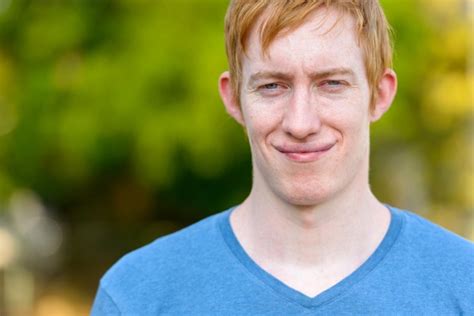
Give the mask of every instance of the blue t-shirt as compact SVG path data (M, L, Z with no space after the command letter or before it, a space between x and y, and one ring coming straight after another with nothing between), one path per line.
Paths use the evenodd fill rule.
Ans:
M229 220L230 210L212 216L178 232L158 239L154 242L125 256L109 270L101 280L91 315L314 315L474 315L474 244L412 213L391 208L391 222L385 237L374 253L357 270L335 285L315 297L309 297L289 287L259 267L246 253L234 235Z

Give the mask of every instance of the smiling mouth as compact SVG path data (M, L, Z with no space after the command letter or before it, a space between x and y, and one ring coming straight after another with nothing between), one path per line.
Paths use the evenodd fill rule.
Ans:
M335 144L331 143L326 145L315 147L308 148L302 147L294 147L296 148L288 147L275 147L278 151L286 156L289 160L297 162L311 162L315 161L319 159L327 153Z

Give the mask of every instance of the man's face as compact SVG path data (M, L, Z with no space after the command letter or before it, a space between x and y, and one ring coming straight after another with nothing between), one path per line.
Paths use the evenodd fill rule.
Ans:
M328 200L344 192L368 188L369 125L372 118L369 108L370 93L365 73L362 50L357 44L353 18L345 14L336 24L340 15L335 11L318 10L304 24L292 32L278 36L270 46L267 55L263 55L258 34L255 27L249 37L247 55L242 59L241 122L247 130L252 152L254 178L253 189L260 195L271 194L292 205L314 205Z

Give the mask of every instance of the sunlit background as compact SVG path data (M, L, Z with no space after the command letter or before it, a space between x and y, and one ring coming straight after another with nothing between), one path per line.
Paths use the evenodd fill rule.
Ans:
M227 0L0 0L0 315L87 315L100 277L113 262L129 251L241 201L249 191L251 174L248 145L241 129L225 112L217 94L217 78L226 67L223 34L223 21ZM383 5L394 29L395 47L395 66L399 79L399 92L391 112L373 126L371 179L373 189L380 199L396 206L410 209L469 239L474 240L473 69L473 0L384 0Z

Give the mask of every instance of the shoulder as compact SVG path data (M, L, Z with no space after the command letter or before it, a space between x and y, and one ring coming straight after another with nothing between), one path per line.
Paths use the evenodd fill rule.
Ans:
M100 287L118 302L129 301L136 295L142 297L151 292L158 294L166 289L167 290L180 286L179 280L190 281L189 277L193 277L192 272L210 266L215 258L214 252L218 252L223 242L219 229L219 219L227 215L225 211L202 220L188 227L169 235L159 238L153 242L126 255L111 267L101 279Z
M443 257L445 257L449 254L454 260L454 256L458 261L462 257L469 260L474 260L474 243L416 214L409 211L396 209L394 208L395 211L401 213L404 219L403 233L403 237L414 246L416 246L418 251L422 251L426 255L431 252L434 255L439 255L444 254Z
M474 244L458 235L418 215L411 212L397 209L391 209L401 215L403 219L403 223L400 235L397 242L394 246L393 252L401 263L403 269L411 270L411 273L417 274L419 278L433 283L457 293L462 296L467 294L474 295Z
M218 219L225 215L225 211L218 214L208 217L192 225L173 233L159 238L149 244L127 254L111 267L102 280L106 281L115 274L120 273L125 270L129 273L137 272L145 273L151 270L156 271L156 267L164 267L169 264L176 266L187 260L194 260L201 255L204 248L211 245L219 235L218 226Z

